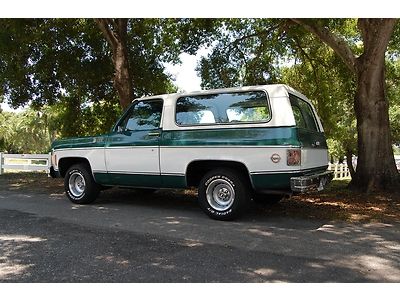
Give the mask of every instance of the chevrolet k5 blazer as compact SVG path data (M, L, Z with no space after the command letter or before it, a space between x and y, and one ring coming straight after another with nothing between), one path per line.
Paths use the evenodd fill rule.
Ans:
M73 203L86 204L93 202L104 187L115 186L151 190L165 188L182 188L197 187L200 206L211 218L222 220L233 219L243 213L250 200L263 198L274 203L289 193L323 189L332 178L331 172L327 171L328 161L327 145L322 125L311 102L302 94L283 84L221 89L179 94L168 94L135 99L109 133L100 136L76 138L55 141L52 145L52 175L64 177L66 195Z

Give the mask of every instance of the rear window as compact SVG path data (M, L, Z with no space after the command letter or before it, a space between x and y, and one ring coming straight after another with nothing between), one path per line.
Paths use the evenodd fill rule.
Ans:
M310 130L315 131L319 132L318 127L314 113L310 104L300 98L293 95L289 95L290 100L295 120L296 124L297 127Z
M180 126L215 124L261 122L267 122L270 118L270 110L268 104L266 93L261 91L254 91L252 92L246 92L224 93L205 95L188 96L179 98L176 104L176 123Z

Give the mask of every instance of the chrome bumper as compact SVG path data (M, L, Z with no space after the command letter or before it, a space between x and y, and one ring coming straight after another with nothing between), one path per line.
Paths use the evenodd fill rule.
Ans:
M306 175L298 177L291 177L290 180L291 190L294 192L299 192L301 193L313 191L320 191L324 189L327 184L333 179L333 171L324 171L326 172L310 175Z

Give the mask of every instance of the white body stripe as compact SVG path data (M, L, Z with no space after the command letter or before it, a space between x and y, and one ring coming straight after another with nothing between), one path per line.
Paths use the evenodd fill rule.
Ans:
M86 158L89 162L91 166L93 172L105 172L106 170L105 160L104 153L104 148L95 147L97 148L87 148L71 149L67 149L55 150L54 153L57 157L57 162L64 158L69 158L73 157L82 158ZM56 167L54 165L55 170L58 170L58 162Z
M149 173L160 173L159 160L159 147L140 147L120 147L116 148L112 147L106 148L105 152L106 158L106 166L108 172L126 172Z
M286 161L286 148L260 148L256 147L252 148L230 147L231 148L187 147L182 148L170 147L162 147L160 151L161 173L186 173L187 166L193 161L204 160L225 160L239 162L243 163L248 169L249 173L260 172L264 172L269 170L278 171L287 171L300 170L299 166L287 166ZM282 159L277 163L273 163L271 157L274 153L279 154Z
M326 149L322 149L306 148L307 149L302 149L301 158L302 161L301 166L302 164L302 169L309 169L318 167L326 165L328 165L328 153Z

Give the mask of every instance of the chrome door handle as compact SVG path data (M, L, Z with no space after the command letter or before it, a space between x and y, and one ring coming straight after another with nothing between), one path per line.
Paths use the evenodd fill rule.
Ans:
M160 136L160 132L150 132L149 131L148 136Z

